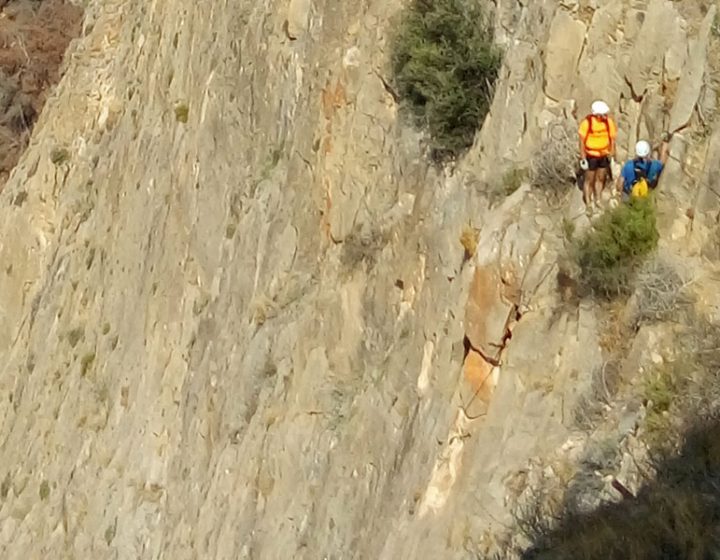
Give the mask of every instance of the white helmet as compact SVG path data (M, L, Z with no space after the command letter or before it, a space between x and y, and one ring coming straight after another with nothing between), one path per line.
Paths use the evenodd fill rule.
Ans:
M635 148L635 152L638 157L644 158L649 156L651 152L651 147L649 143L645 140L641 140L636 143Z
M609 107L604 101L598 100L593 102L591 106L591 110L594 115L607 115L609 112Z

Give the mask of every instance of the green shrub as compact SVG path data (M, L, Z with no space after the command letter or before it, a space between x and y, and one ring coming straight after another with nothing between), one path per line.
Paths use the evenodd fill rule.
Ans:
M501 52L493 43L492 28L482 9L472 0L412 0L400 25L392 47L392 63L395 82L401 97L413 115L416 125L428 130L431 140L431 155L435 161L440 162L456 156L472 145L476 131L481 125L489 109L501 61Z
M645 382L645 396L647 400L652 402L653 411L659 413L663 413L668 411L672 402L673 396L676 390L674 375L674 370L671 363L670 367L660 368Z
M597 295L608 297L629 292L633 275L644 257L656 247L659 237L656 227L654 206L649 198L631 201L605 213L588 233L579 240L575 248L575 256L581 271L581 283L585 289Z

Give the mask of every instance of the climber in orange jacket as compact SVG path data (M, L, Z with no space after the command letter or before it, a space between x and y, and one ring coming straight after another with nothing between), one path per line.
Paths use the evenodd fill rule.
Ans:
M579 126L581 167L584 171L583 198L588 216L592 216L593 208L600 209L600 197L611 171L611 158L615 159L617 128L616 123L609 114L609 106L604 102L599 100L592 103L591 113L583 119Z

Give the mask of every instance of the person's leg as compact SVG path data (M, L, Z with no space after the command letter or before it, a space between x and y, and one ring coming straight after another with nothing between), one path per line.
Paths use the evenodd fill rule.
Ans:
M594 198L595 204L599 207L601 200L602 193L604 189L607 176L607 167L600 167L596 172L596 179L594 189Z
M596 171L588 169L585 173L583 189L583 200L586 206L587 210L591 211L592 207L592 200L591 192L594 186L596 179Z

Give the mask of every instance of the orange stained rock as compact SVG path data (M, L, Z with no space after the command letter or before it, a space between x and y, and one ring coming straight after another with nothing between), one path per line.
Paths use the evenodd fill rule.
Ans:
M334 87L329 84L322 90L322 102L324 115L326 119L331 119L334 115L335 111L347 103L346 89L343 83L339 80L335 83Z
M464 363L463 370L464 376L472 390L472 394L477 396L473 399L489 405L493 390L493 381L492 374L493 368L477 351L470 349Z

